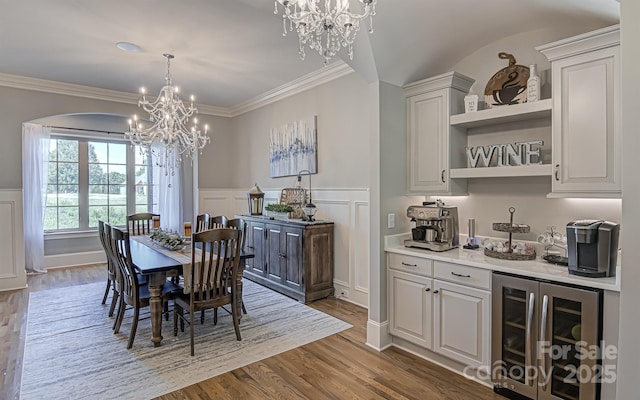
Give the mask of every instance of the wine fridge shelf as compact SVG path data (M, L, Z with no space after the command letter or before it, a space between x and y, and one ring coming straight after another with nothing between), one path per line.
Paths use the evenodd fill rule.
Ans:
M578 316L582 316L582 312L580 311L567 308L563 307L555 307L554 310L557 311L561 312Z

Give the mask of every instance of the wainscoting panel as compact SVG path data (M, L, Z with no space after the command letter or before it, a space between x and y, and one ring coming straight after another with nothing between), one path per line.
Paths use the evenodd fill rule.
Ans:
M0 190L0 224L3 228L0 232L0 254L2 254L2 259L0 262L0 290L8 290L22 288L26 287L25 256L24 244L23 221L22 190Z
M336 297L368 308L369 280L369 193L367 189L313 189L313 201L318 208L316 219L326 220L334 222L334 255L334 285ZM208 213L212 215L225 215L229 217L248 213L247 190L227 189L199 189L199 213ZM279 202L280 190L264 189L265 195L264 205Z

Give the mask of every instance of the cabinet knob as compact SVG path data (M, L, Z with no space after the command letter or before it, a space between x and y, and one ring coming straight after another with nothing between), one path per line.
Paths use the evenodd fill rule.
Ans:
M445 183L445 177L444 177L446 170L443 169L441 173L441 177L442 183Z
M436 290L432 293L437 294L439 293L439 290Z
M556 164L555 169L555 180L557 181L561 180L559 178L559 169L560 165L558 164Z
M278 255L282 258L286 258L286 254L282 253L281 253Z
M429 292L431 289L430 288L426 288L425 291L425 292Z

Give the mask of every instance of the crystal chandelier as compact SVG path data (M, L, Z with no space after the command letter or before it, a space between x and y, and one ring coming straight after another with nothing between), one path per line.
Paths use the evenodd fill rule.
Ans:
M275 0L274 8L274 14L278 14L278 3L284 7L283 20L283 36L287 36L287 19L289 23L289 31L294 31L294 26L299 38L299 52L301 59L305 58L305 45L318 52L324 59L324 65L328 64L329 60L339 52L343 47L347 49L347 53L350 59L353 60L353 44L355 36L359 29L360 20L369 17L369 33L373 32L372 24L377 0L358 0L364 7L362 14L354 13L349 10L350 0Z
M187 129L188 119L199 111L194 105L194 96L191 96L189 108L185 107L178 95L179 89L172 85L172 80L170 72L170 61L175 57L170 54L162 54L167 60L167 73L165 79L166 83L162 88L158 97L153 101L147 100L145 87L141 89L142 99L138 101L138 106L143 108L149 115L152 126L145 128L136 115L129 122L129 131L125 134L132 144L140 147L142 152L150 153L156 156L156 164L162 167L166 167L165 174L174 174L174 170L179 167L185 154L191 159L198 149L201 153L203 148L211 139L207 136L208 126L204 126L203 132L198 125L197 119L193 117L193 125Z

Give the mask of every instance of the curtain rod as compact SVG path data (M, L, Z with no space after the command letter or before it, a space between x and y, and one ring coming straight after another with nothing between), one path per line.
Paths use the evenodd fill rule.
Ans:
M124 135L125 133L124 132L110 131L92 129L78 128L67 127L55 126L47 126L53 129L60 129L76 131L91 132L99 133L114 134Z

